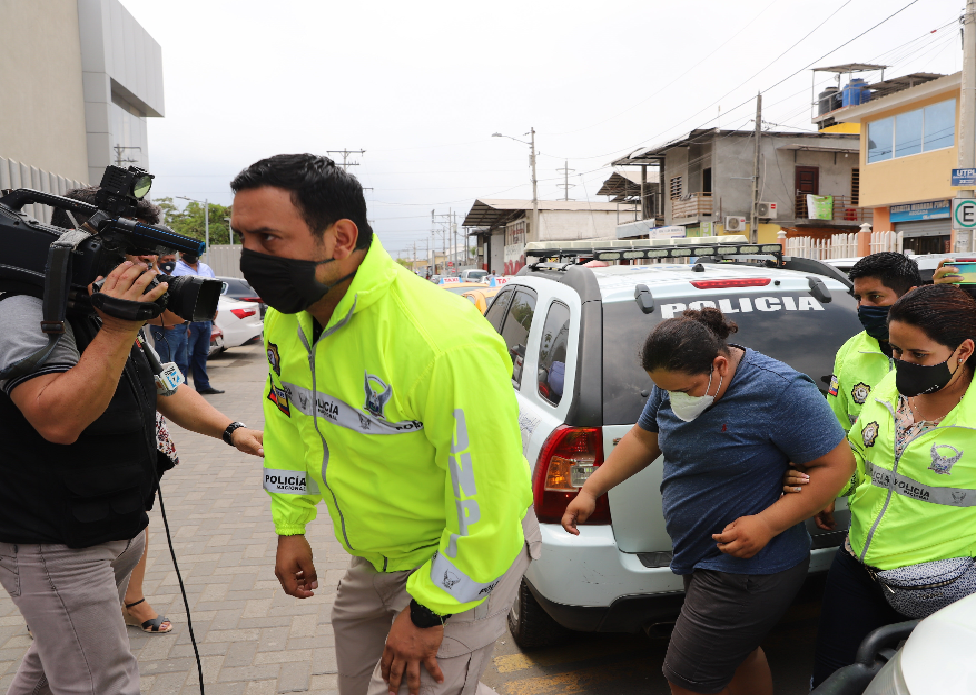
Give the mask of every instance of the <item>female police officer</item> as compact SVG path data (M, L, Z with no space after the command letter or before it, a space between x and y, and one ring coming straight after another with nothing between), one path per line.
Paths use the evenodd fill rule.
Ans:
M890 308L888 330L897 369L880 382L848 435L858 464L850 488L851 527L848 540L838 551L829 574L821 613L813 683L817 686L835 670L853 662L859 644L868 633L881 625L922 617L976 590L976 574L972 557L976 552L976 463L964 453L976 450L976 394L972 388L976 331L976 301L956 286L942 284L920 287L901 298Z
M832 499L852 473L854 463L842 429L812 381L783 363L746 348L727 344L725 339L738 328L716 309L706 308L661 322L646 341L641 354L642 366L656 384L640 419L569 505L561 523L568 532L577 534L575 524L592 514L596 499L664 454L662 493L668 532L673 540L672 571L684 576L686 597L670 643L663 670L673 693L749 692L761 695L773 693L770 672L759 643L787 608L808 573L810 538L801 522ZM780 497L778 483L790 460L807 465L811 472L806 494Z

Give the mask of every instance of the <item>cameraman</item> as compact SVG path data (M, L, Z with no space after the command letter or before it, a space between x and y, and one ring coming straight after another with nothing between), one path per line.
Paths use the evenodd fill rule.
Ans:
M138 667L130 648L119 604L130 574L143 553L148 516L158 481L155 410L187 429L225 439L244 452L263 456L262 433L233 424L184 384L170 397L156 396L154 376L145 353L134 342L143 322L122 320L96 312L69 312L64 334L54 352L35 373L0 381L0 436L5 443L0 462L4 483L0 488L0 581L30 626L34 639L9 689L15 695L43 692L136 695L139 691ZM43 302L33 296L7 294L0 298L0 370L46 346L47 338L39 329ZM168 289L164 283L143 295L156 273L140 263L124 262L109 274L100 292L121 300L153 302Z

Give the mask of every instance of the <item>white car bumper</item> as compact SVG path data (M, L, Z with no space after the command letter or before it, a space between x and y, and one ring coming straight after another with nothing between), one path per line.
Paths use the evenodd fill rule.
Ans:
M680 606L683 593L682 577L672 573L669 567L646 567L637 553L624 553L617 549L611 526L580 526L580 536L572 536L556 525L542 524L542 557L531 564L525 576L536 598L557 622L578 630L624 631L637 629L651 623L673 618ZM811 551L810 573L824 572L829 568L836 548L824 548Z

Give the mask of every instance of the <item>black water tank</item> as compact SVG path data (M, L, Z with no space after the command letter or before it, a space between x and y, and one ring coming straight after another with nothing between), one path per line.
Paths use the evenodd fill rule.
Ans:
M838 88L832 86L827 88L818 95L818 115L822 115L841 107L841 102Z

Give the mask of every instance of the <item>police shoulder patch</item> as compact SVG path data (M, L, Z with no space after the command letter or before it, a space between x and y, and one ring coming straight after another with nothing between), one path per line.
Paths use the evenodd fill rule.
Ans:
M277 345L269 342L267 349L267 357L270 365L276 375L280 376L281 374L280 357Z
M867 424L861 431L862 436L865 446L869 447L873 447L876 441L879 431L879 423L875 421Z
M288 396L284 389L277 388L272 381L267 397L269 401L275 404L279 411L290 417L290 412Z
M833 396L837 396L839 391L839 379L837 375L831 375L829 385L828 391L828 395Z
M851 396L855 403L863 405L866 401L871 390L871 387L867 384L863 382L860 382L854 386L851 391Z

